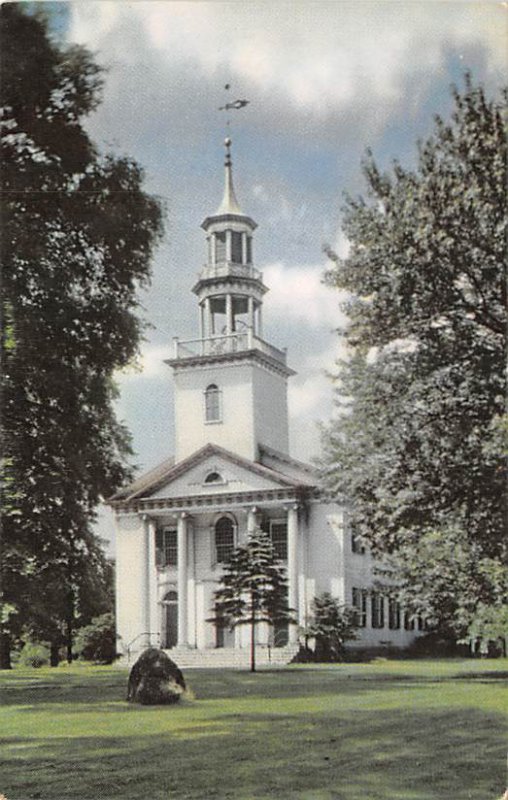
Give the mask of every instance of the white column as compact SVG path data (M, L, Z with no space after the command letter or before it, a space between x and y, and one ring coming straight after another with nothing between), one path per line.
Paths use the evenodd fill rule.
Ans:
M233 319L232 300L232 296L228 293L226 296L226 333L230 335L233 331Z
M196 529L194 524L189 526L187 535L188 541L188 567L187 590L187 642L191 647L196 647L196 586L195 577L196 573L195 564L195 543Z
M245 265L247 262L247 235L245 231L241 233L242 251L242 265Z
M178 560L177 579L178 601L178 646L186 646L188 642L187 639L187 538L188 516L185 512L178 517L177 528L177 546Z
M143 515L143 543L142 558L143 560L141 574L142 576L140 597L141 617L140 621L141 627L140 633L143 634L140 641L145 648L150 646L150 560L150 542L151 522L148 515Z
M232 256L232 234L230 230L226 230L226 262L231 262Z
M263 334L262 321L262 306L261 303L258 307L258 318L257 333L257 337L258 335L261 339Z
M298 554L298 610L297 619L300 627L305 627L307 622L307 600L305 566L307 562L307 555L306 551L308 539L308 535L309 525L301 524L299 531Z
M288 509L287 518L287 534L288 556L287 564L288 582L288 601L289 607L298 613L298 536L299 532L298 523L298 506L294 505ZM290 643L295 643L298 639L297 625L289 625L289 639Z
M247 523L247 531L249 538L253 534L257 526L257 507L253 506L253 507L249 508L248 512Z
M205 315L204 304L200 304L199 309L200 307L200 337L201 339L205 338Z
M248 300L248 310L249 326L251 331L255 334L255 327L254 306L253 297L249 295Z
M211 308L210 307L210 299L208 296L204 301L204 332L203 336L207 337L211 336L212 332Z

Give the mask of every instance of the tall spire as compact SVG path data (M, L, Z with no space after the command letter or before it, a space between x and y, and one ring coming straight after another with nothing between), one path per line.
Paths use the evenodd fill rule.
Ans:
M235 193L233 183L231 154L230 150L231 146L231 140L228 136L224 142L226 150L225 163L225 181L224 194L220 205L216 213L217 215L228 214L234 214L243 215L238 203Z

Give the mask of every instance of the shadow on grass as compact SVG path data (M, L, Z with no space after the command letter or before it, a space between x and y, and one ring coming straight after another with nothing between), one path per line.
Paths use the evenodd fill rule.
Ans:
M384 689L392 690L394 682L403 686L428 683L429 679L423 676L381 674L357 675L344 674L339 671L295 671L267 670L253 674L248 672L228 672L226 680L220 670L210 671L189 671L185 676L188 684L200 699L262 698L267 699L287 698L296 695L300 697L313 697L330 694L346 694ZM38 680L36 676L2 685L2 705L17 705L29 710L36 706L42 708L56 703L61 707L71 703L78 711L80 705L88 706L92 703L111 703L125 700L127 689L128 671L105 674L91 673L85 681L82 675L55 673L54 681L48 681L47 673ZM124 706L117 706L116 711L131 708L126 702Z
M388 712L363 710L351 713L320 713L279 717L246 715L212 720L211 729L196 727L174 733L141 736L18 739L4 744L3 790L10 800L27 800L38 797L59 800L88 800L99 797L111 800L130 797L149 797L153 800L263 800L267 798L309 800L315 797L324 800L449 800L456 797L481 800L500 796L503 778L503 721L499 715L470 710L414 711L407 709Z
M479 671L477 672L470 672L458 673L447 680L474 681L478 681L486 683L495 682L506 682L508 678L508 671Z

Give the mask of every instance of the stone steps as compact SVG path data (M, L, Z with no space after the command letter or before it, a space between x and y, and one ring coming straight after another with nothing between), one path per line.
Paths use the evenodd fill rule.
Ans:
M201 650L180 648L174 648L167 651L168 656L182 668L250 668L250 648L228 648L206 649ZM265 646L256 646L256 665L261 667L276 666L282 666L288 664L296 654L298 650L298 645L288 645L281 648L269 648Z
M203 668L203 669L226 668L248 669L250 665L250 648L235 648L197 649L176 647L165 651L170 658L182 669ZM298 651L298 644L275 648L258 645L256 649L256 667L274 667L287 665L291 661ZM125 656L118 662L120 666L132 667L141 652L131 653L128 662Z

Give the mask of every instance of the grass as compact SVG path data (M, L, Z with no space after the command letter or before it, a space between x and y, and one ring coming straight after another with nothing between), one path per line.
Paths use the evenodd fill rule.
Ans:
M508 669L508 661L380 661L367 664L292 667L255 673L203 670L189 671L186 677L192 691L177 707L134 707L125 702L127 672L114 667L61 666L57 669L18 669L0 674L0 791L10 800L113 800L120 798L147 800L261 800L266 798L312 800L495 800L503 794L506 696L502 685Z

